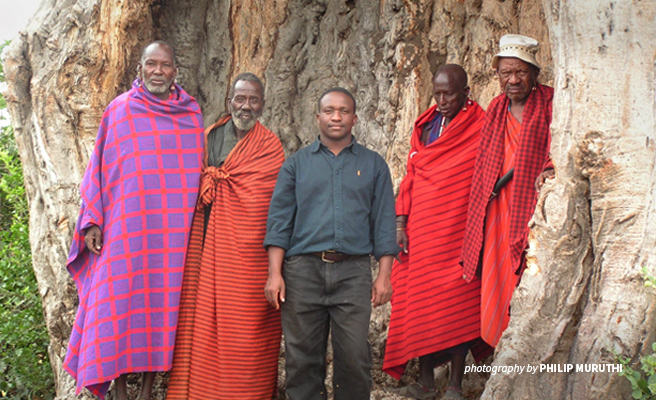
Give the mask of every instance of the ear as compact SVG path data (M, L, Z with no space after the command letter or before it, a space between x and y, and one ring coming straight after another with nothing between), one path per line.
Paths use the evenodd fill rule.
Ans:
M469 97L471 90L469 86L465 86L464 90L466 97Z

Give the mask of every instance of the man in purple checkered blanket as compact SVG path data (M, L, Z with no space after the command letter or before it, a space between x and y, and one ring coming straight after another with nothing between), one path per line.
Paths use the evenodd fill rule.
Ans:
M167 43L159 41L147 46L143 51L138 70L138 77L131 90L114 99L104 113L92 155L81 185L82 205L74 236L67 267L77 285L80 302L63 367L77 380L76 393L86 388L103 400L111 381L115 380L115 399L127 400L126 373L146 372L139 399L150 399L155 372L170 370L175 339L184 261L191 223L199 186L203 144L203 124L199 105L174 80L177 73L173 49Z

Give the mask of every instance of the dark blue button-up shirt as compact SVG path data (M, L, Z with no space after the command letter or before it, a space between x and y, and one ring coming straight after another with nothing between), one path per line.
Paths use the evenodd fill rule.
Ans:
M396 241L394 197L389 169L383 158L378 154L359 145L353 137L352 143L336 156L318 140L292 155L282 166L271 201L264 247L277 246L285 249L288 256L331 250L352 255L373 254L376 259L388 254L396 254L401 250Z

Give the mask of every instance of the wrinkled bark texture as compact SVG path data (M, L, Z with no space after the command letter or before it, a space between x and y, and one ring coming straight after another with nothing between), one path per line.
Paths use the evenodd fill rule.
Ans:
M533 274L526 274L512 303L513 317L495 356L495 365L612 362L611 349L638 358L654 339L654 295L642 287L639 271L643 265L654 270L656 231L654 221L654 117L655 2L634 0L631 5L585 0L580 2L475 0L334 0L175 0L43 0L41 7L4 58L9 87L6 95L22 158L30 207L30 228L34 265L51 342L49 351L59 399L73 398L74 382L61 368L77 304L75 287L64 268L79 207L78 188L92 150L99 120L106 105L133 82L141 47L155 39L168 40L178 52L179 83L199 101L208 125L223 113L231 80L240 72L251 71L265 78L267 107L261 121L280 136L288 154L313 141L318 132L314 120L318 95L335 84L351 89L357 99L359 120L354 132L360 142L382 154L389 163L396 186L404 174L412 122L431 103L431 77L439 65L448 62L461 63L469 73L472 95L484 108L499 90L489 67L500 37L506 33L522 33L540 40L541 82L555 85L553 156L559 177L544 188L533 223ZM495 375L487 383L482 399L617 399L626 397L631 388L613 373L549 373ZM396 382L380 372L390 305L377 309L372 318L371 342L375 361L373 398L393 399L379 388ZM480 398L486 374L467 374L464 393L469 398ZM439 369L438 384L445 384L445 370Z

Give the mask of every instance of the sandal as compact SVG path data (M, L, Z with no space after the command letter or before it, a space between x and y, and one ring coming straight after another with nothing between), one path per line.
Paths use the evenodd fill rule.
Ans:
M431 389L427 389L417 382L415 382L407 386L399 388L390 389L386 389L387 393L395 394L403 396L407 398L419 400L431 400L435 399L436 391Z
M464 400L464 398L461 393L461 390L455 387L448 387L441 400Z

